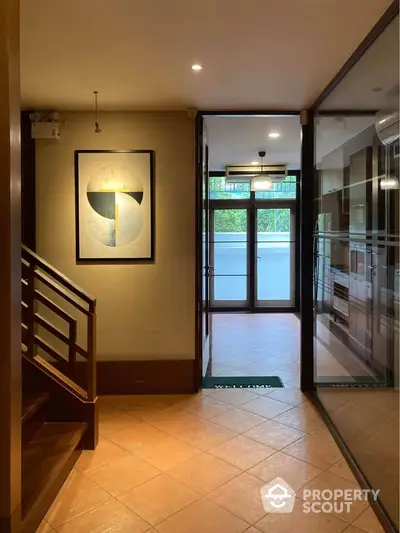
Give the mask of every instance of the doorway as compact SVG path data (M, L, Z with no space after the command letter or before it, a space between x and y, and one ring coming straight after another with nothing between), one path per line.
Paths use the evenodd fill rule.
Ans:
M198 293L202 289L201 326L201 377L227 376L249 378L266 378L280 377L281 384L298 387L300 371L299 336L299 290L300 170L300 127L298 115L283 117L202 117L198 122L198 153L203 154L198 160L198 194L201 198L201 209L197 212L202 238L201 271L198 270ZM268 141L266 131L271 127L280 130L284 142ZM264 167L268 166L268 179L259 179L257 188L252 181L254 176L258 178L265 176ZM258 144L252 138L251 130L255 127ZM219 127L220 121L229 131L228 136ZM243 174L243 165L250 175ZM267 164L262 163L266 152Z
M271 309L295 309L296 213L296 200L257 199L253 198L239 207L230 201L210 201L210 306L212 310L219 311L235 309L252 312ZM293 183L296 189L296 174L287 177L288 183Z

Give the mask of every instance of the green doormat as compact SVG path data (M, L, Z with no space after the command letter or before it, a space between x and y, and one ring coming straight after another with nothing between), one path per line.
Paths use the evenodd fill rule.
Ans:
M284 386L280 378L276 376L262 377L253 376L249 377L203 377L203 388L211 389L240 388L282 388Z

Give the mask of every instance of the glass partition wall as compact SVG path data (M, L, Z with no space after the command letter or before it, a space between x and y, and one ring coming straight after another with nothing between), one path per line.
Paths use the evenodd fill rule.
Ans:
M379 501L395 530L399 529L399 370L400 266L399 243L400 200L399 167L400 160L399 139L399 23L397 15L343 79L328 95L314 112L315 151L314 206L314 377L318 399L367 482L372 488L380 490Z

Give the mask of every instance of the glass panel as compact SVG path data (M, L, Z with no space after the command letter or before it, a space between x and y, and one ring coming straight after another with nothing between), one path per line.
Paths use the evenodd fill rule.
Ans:
M296 198L296 176L288 175L285 179L279 182L273 182L273 186L272 190L255 192L255 199L281 199Z
M214 214L213 233L212 237L214 276L213 274L214 292L214 301L242 301L247 300L247 209L217 209L212 213Z
M373 488L380 491L379 498L395 526L399 528L399 369L400 270L399 237L400 202L399 189L399 22L397 17L323 103L320 109L383 110L366 116L318 116L316 123L316 147L315 222L314 249L316 253L314 288L315 333L314 346L314 362L318 396L358 465Z
M262 301L291 301L292 285L291 275L292 271L292 255L294 252L294 242L292 241L291 214L291 209L274 208L270 209L257 209L257 235L256 239L257 263L257 300Z
M224 176L214 176L210 175L209 188L210 199L250 199L250 181L243 183L227 183Z

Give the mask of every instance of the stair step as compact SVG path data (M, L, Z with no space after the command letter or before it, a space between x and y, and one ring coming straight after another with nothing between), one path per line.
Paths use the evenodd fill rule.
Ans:
M54 423L44 423L24 447L22 454L22 503L23 533L34 531L39 525L79 456L81 452L79 445L86 430L86 423L76 422L58 422Z
M49 398L48 392L41 392L33 391L25 392L24 390L22 401L22 424L26 424L40 409L44 405L46 404Z

